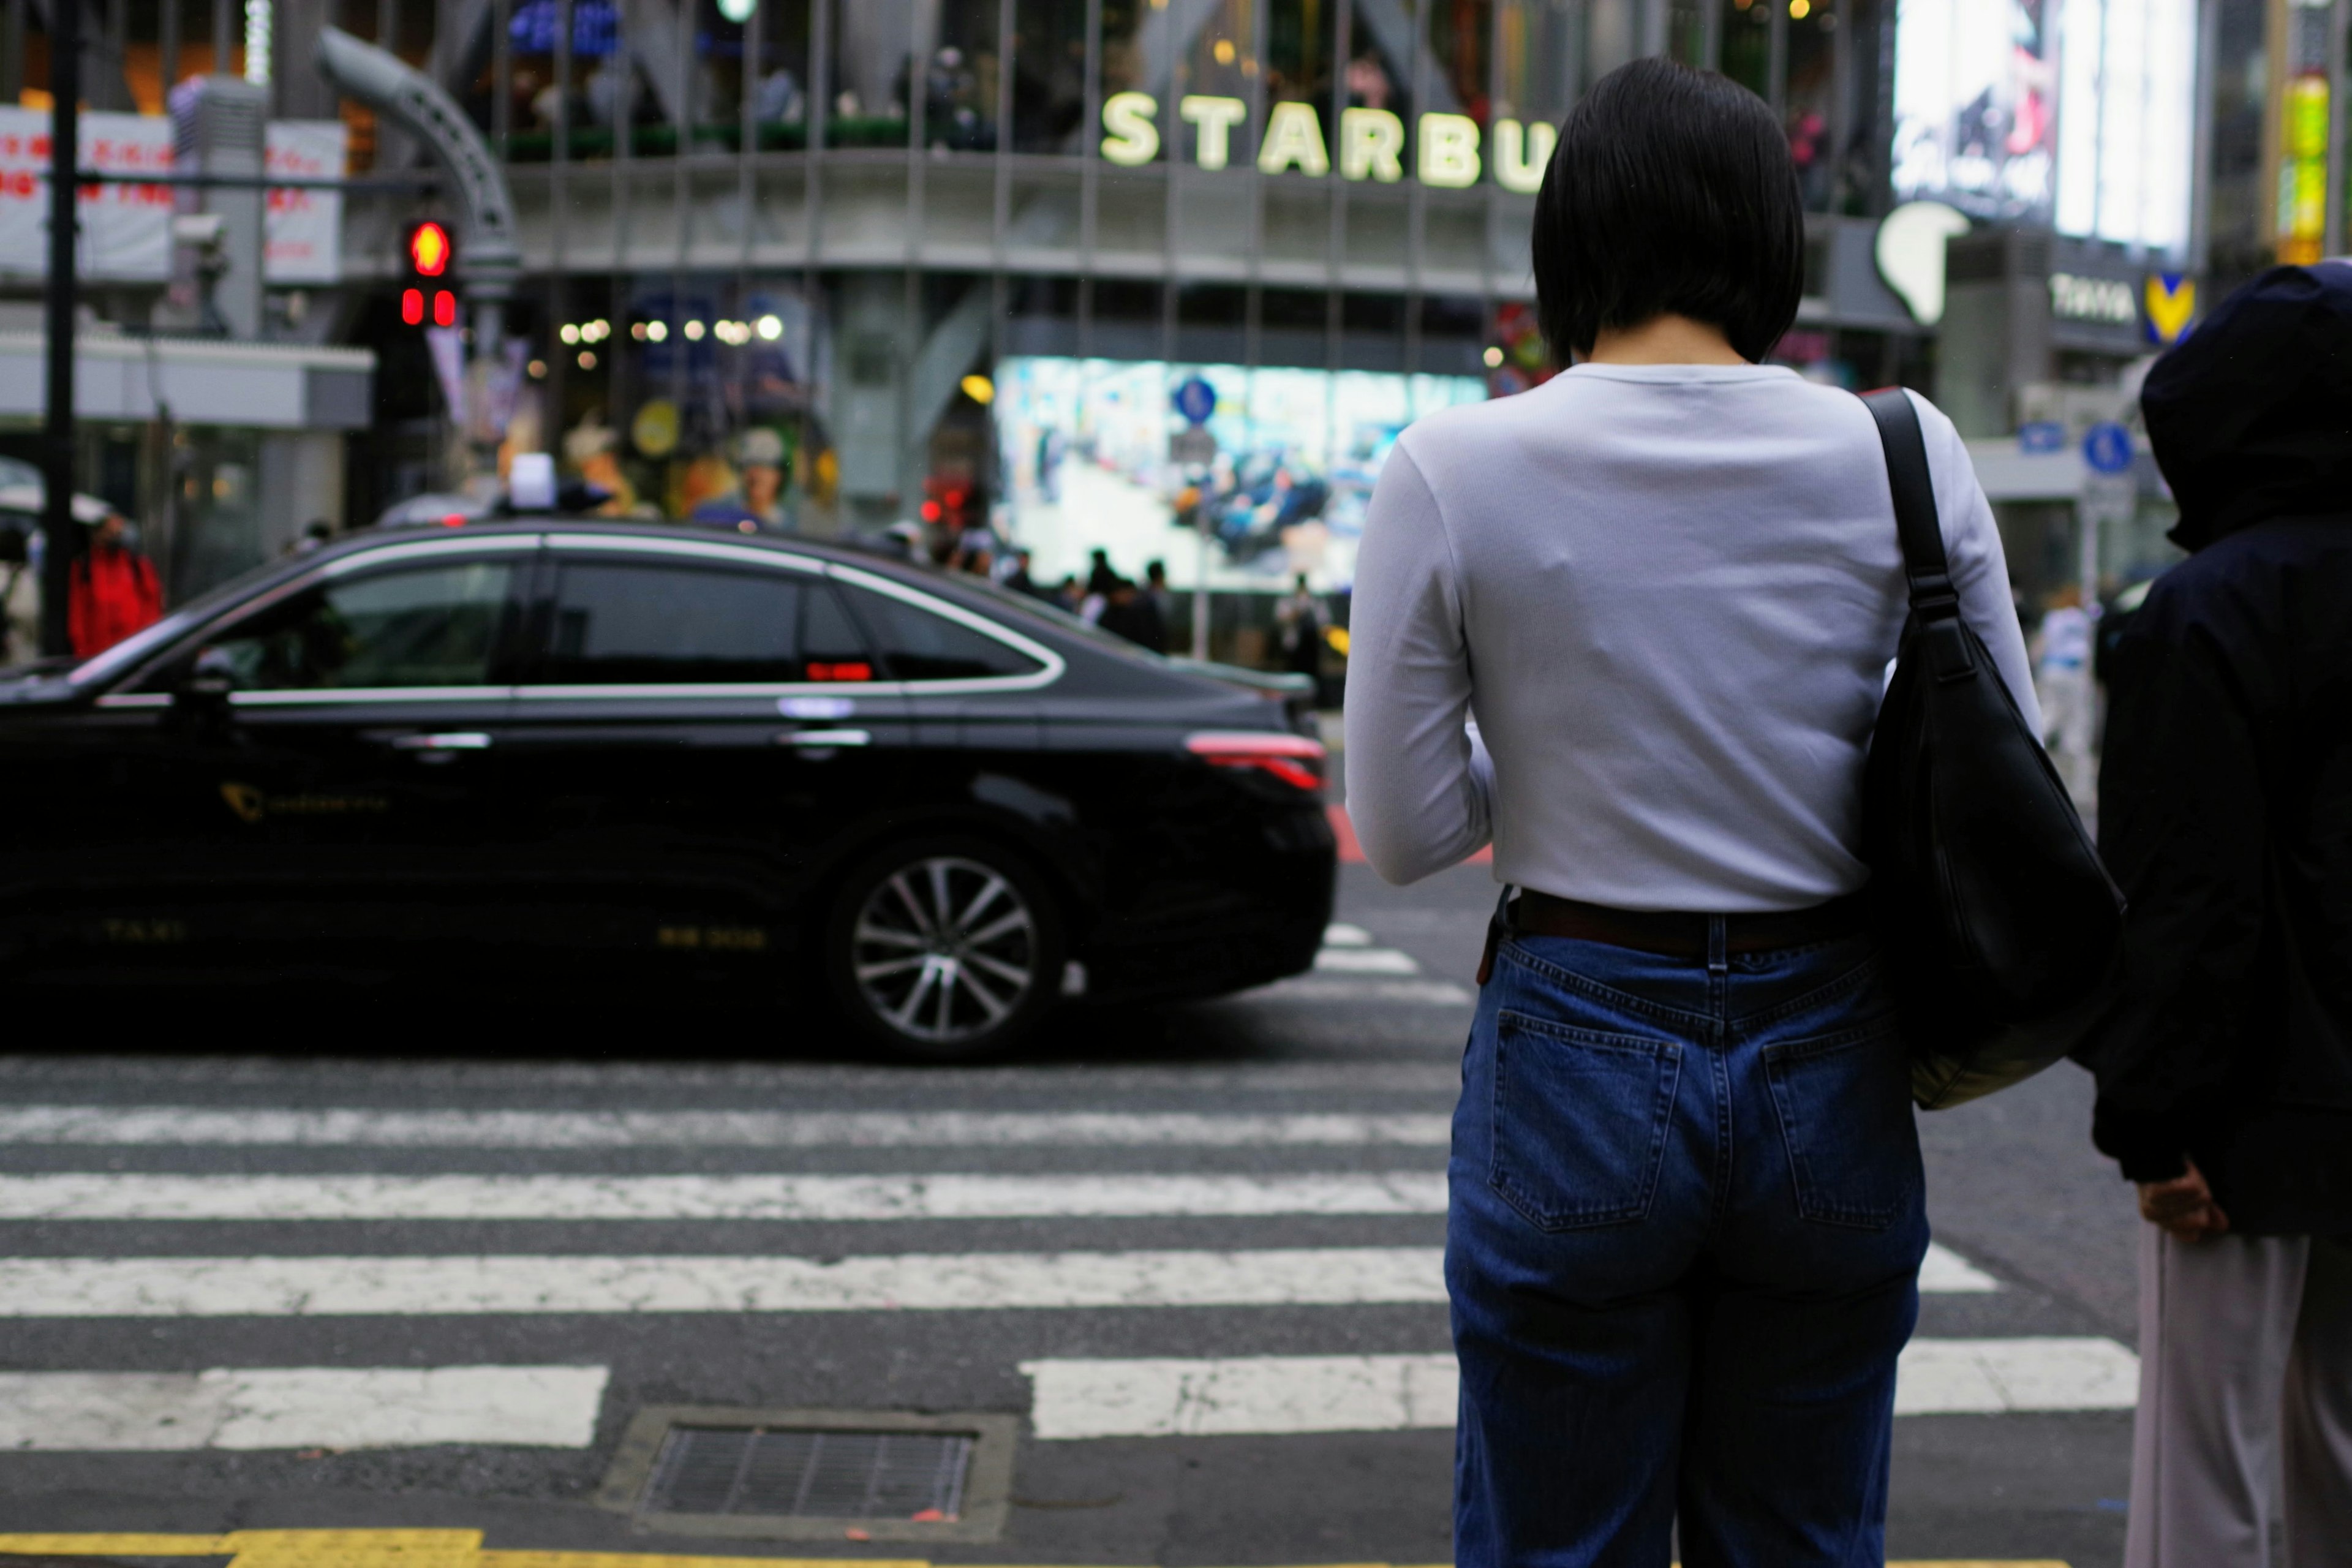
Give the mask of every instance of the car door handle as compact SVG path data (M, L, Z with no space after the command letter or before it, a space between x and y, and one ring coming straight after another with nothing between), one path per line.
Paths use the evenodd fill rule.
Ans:
M860 729L823 729L788 731L778 736L778 743L797 747L814 748L860 747L872 743L870 731Z
M493 738L486 732L434 732L404 734L393 738L390 743L394 749L413 752L480 751L489 749Z

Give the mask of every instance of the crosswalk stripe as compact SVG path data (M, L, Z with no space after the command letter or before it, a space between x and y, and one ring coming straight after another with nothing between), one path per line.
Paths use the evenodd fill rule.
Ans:
M720 1256L238 1257L17 1259L0 1271L0 1317L103 1318L700 1312L793 1312L1349 1305L1444 1302L1445 1297L1438 1248L1359 1248L852 1256L827 1262L792 1257Z
M1318 973L1335 973L1396 975L1412 975L1419 973L1419 965L1411 956L1398 950L1370 947L1328 946L1316 956L1314 967Z
M1240 999L1255 1002L1264 1001L1403 1005L1465 1005L1475 1001L1474 994L1457 983L1426 979L1344 979L1320 973L1276 982L1240 994Z
M1020 1363L1019 1369L1033 1383L1032 1429L1040 1439L1058 1440L1130 1436L1277 1435L1451 1427L1455 1423L1459 1370L1450 1353L1223 1358L1048 1359Z
M1922 1263L1918 1278L1918 1289L1927 1294L1969 1294L1996 1292L2000 1288L1996 1279L1940 1243L1930 1243Z
M0 1373L0 1451L172 1451L202 1449L376 1448L463 1443L579 1448L591 1445L609 1373L603 1365L219 1369L193 1373Z
M2130 1409L2136 1405L2138 1373L2137 1357L2122 1345L2104 1338L2021 1337L1959 1340L1916 1339L1906 1349L1895 1404L1896 1415L2000 1413Z
M1447 1208L1447 1176L1418 1171L1271 1176L1091 1174L1085 1179L978 1174L558 1176L435 1174L205 1175L73 1173L0 1177L0 1221L535 1221L682 1219L831 1222L1115 1217L1264 1217L1310 1215L1441 1215ZM1939 1244L1931 1244L1921 1269L1921 1289L1931 1293L1969 1293L1997 1289L1996 1280Z
M1032 1429L1042 1439L1089 1439L1127 1436L1270 1435L1446 1428L1454 1424L1459 1389L1458 1365L1448 1353L1189 1359L1045 1359L1020 1363L1034 1386ZM2129 1351L2109 1340L2085 1337L2004 1340L1916 1340L1905 1349L1898 1368L1895 1414L1905 1415L2129 1409L2135 1402L2137 1363Z
M1280 1249L859 1255L827 1260L785 1256L556 1255L72 1258L17 1258L0 1270L0 1318L298 1316L1042 1310L1442 1303L1446 1300L1440 1247L1328 1247ZM1920 1276L1923 1291L1993 1289L1989 1278L1945 1252Z
M572 1111L75 1106L0 1107L0 1144L104 1146L268 1146L521 1149L903 1147L1066 1146L1445 1146L1452 1119L1444 1113L1285 1113L884 1111Z
M812 1222L1129 1216L1265 1216L1308 1215L1433 1215L1446 1211L1446 1176L1440 1171L1265 1176L1198 1174L1004 1176L976 1174L802 1175L511 1176L446 1174L192 1175L109 1173L0 1176L0 1221L744 1220Z

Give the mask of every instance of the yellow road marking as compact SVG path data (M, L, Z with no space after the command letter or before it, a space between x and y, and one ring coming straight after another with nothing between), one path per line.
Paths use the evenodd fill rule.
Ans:
M787 1558L485 1549L480 1530L254 1530L215 1535L139 1533L0 1533L0 1556L227 1557L230 1568L934 1568L925 1560ZM1890 1563L1886 1568L2069 1568L2060 1561L1949 1561ZM1317 1568L1390 1568L1385 1564L1346 1564Z

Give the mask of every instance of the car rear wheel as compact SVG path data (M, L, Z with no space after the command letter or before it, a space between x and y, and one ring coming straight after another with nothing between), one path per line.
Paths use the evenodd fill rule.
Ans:
M859 1030L896 1055L926 1061L982 1058L1011 1047L1030 1030L1059 993L1064 943L1058 912L1038 879L1015 856L979 839L948 838L899 845L866 861L844 882L832 908L824 952L832 992Z

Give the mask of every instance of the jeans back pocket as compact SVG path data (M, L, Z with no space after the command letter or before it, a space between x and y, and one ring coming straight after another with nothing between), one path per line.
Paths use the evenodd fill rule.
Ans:
M1908 1058L1895 1021L1889 1016L1834 1033L1768 1046L1761 1054L1787 1149L1801 1218L1881 1231L1894 1223L1913 1201L1920 1178L1920 1159L1910 1102Z
M1675 1042L1591 1030L1506 1010L1498 1016L1495 1059L1490 1185L1507 1203L1538 1227L1548 1232L1641 1220L1649 1211L1664 1160L1683 1048Z

